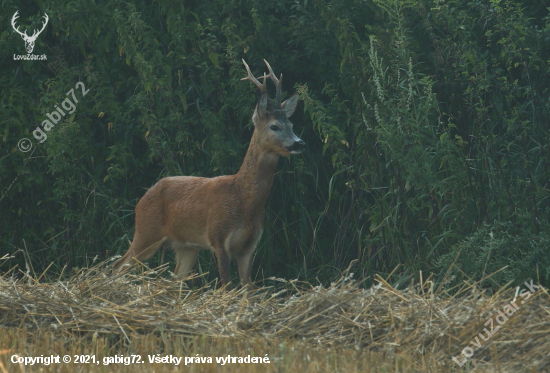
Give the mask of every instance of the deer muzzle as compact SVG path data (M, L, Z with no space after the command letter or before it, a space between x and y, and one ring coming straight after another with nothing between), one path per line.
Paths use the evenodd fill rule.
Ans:
M298 138L297 138L291 146L287 147L287 150L292 154L298 154L302 152L305 148L305 142L302 140Z

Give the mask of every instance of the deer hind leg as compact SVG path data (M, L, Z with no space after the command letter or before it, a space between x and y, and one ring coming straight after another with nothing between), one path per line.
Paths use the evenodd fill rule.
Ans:
M191 271L195 263L201 249L194 248L188 245L182 244L178 242L172 242L172 248L175 252L176 258L176 265L174 273L181 280L187 277Z
M123 266L128 265L133 265L137 261L142 262L150 258L168 241L167 237L156 239L145 240L140 237L136 231L134 239L129 249L122 258L115 262L113 266L113 270L116 271L120 270Z

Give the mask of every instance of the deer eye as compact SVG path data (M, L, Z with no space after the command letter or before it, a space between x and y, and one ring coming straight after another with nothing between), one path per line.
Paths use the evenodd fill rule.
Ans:
M281 128L280 127L275 125L271 125L270 128L272 131L276 132L281 130Z

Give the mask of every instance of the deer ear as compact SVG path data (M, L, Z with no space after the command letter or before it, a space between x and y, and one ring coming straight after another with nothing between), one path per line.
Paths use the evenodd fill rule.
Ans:
M262 92L259 97L252 119L254 125L261 120L261 118L265 117L268 111L268 96L267 92Z
M265 92L262 92L257 104L257 108L256 109L258 113L259 117L263 117L267 114L268 110L268 95L267 91L263 91Z
M294 112L298 103L299 95L300 94L296 93L295 94L281 104L281 108L282 108L287 118L289 118Z

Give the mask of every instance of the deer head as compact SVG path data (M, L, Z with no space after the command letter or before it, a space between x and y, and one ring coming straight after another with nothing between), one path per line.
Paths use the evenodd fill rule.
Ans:
M299 154L304 149L305 144L301 139L297 137L293 131L293 125L288 119L294 112L298 102L299 95L296 93L287 100L281 103L282 87L282 73L278 80L269 64L264 58L264 61L269 71L268 75L263 74L263 83L260 83L252 74L247 63L243 60L248 76L240 80L249 80L254 83L260 92L257 104L252 118L255 129L257 144L264 151L277 153L282 156L288 157L292 154ZM274 100L269 98L266 87L266 78L270 78L275 83L276 89L276 95Z
M41 30L40 31L34 30L33 35L29 37L26 33L27 29L23 32L20 32L18 27L15 26L15 22L18 17L18 11L16 11L11 20L11 24L13 28L17 33L21 35L25 43L25 47L28 54L32 53L34 48L36 39L45 28L47 24L49 19L47 14L44 15L45 21Z

